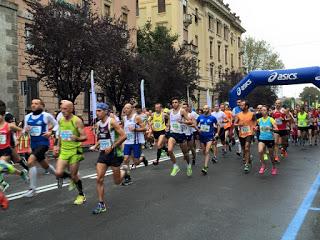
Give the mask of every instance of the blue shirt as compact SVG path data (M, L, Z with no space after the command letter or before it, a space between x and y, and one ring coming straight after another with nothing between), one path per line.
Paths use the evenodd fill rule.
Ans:
M237 106L234 108L233 109L232 111L234 117L235 116L241 112L242 112L241 108L239 106Z
M206 116L207 115L201 115L197 118L197 122L201 131L200 133L200 137L209 138L213 137L213 136L215 133L214 125L217 124L217 120L214 116L210 115Z

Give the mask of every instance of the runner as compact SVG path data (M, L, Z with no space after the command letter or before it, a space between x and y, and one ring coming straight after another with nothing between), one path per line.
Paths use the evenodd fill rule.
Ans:
M104 180L105 174L109 167L111 167L113 174L114 184L120 185L126 174L126 170L120 170L120 167L123 161L123 155L121 147L126 138L124 131L113 117L110 117L109 108L108 104L102 103L97 103L97 117L99 120L96 125L98 130L97 141L95 145L90 148L90 150L94 150L99 148L100 152L97 162L96 168L97 174L97 192L99 201L96 207L93 211L93 214L99 214L107 211L104 196ZM128 166L124 166L125 169Z
M188 114L190 121L192 121L192 125L188 125L186 124L182 125L184 129L185 134L187 139L188 153L188 155L191 150L192 156L192 165L195 165L196 155L196 150L194 145L193 134L195 128L194 128L196 124L196 120L192 114L191 115L191 110L188 103L183 103L182 105L182 109L184 109Z
M297 115L298 125L298 138L300 145L305 145L305 141L307 140L307 136L309 128L308 124L309 120L308 118L308 114L305 110L304 106L300 107L300 110Z
M282 106L281 100L277 100L275 103L275 109L273 112L272 116L275 120L277 125L277 129L279 129L275 131L275 160L276 162L280 162L279 153L281 150L281 154L285 157L289 156L288 155L287 151L288 143L288 134L287 125L291 120L291 118L289 114Z
M83 204L86 200L85 196L83 192L82 182L79 177L78 173L80 164L80 161L84 160L83 154L83 150L81 146L81 142L86 141L87 137L84 131L84 127L83 122L80 118L73 114L74 110L74 106L72 102L68 101L63 101L61 105L61 111L63 115L59 122L59 134L57 143L55 145L54 150L55 154L60 153L56 164L56 174L58 178L71 178L72 182L76 187L79 193L74 202L75 205L79 205ZM70 173L68 173L64 170L69 167ZM58 187L62 188L62 182L61 180Z
M156 103L158 104L155 104L155 111L151 116L149 124L151 127L153 135L155 140L155 144L157 151L157 157L156 161L153 162L153 165L157 165L159 164L159 160L161 156L162 150L166 151L167 152L168 150L166 146L165 147L166 137L165 139L166 127L165 120L168 119L168 115L163 112L162 106L160 103Z
M273 130L277 130L277 126L276 122L273 118L268 116L268 108L265 106L261 106L261 113L262 117L257 120L258 130L259 128L258 145L258 149L261 165L261 167L259 171L259 174L264 174L267 169L265 163L265 161L269 159L268 158L266 159L264 155L267 147L269 151L269 155L272 163L272 169L271 173L272 175L276 175L277 173L277 169L275 164L274 147L275 144Z
M233 140L234 142L232 135L232 125L233 121L232 112L229 107L230 106L226 105L222 104L224 105L220 106L222 112L224 112L226 117L224 120L224 128L225 136L226 148L227 146L230 152L232 151L231 146Z
M49 141L50 136L56 131L58 130L58 124L55 119L52 115L44 111L45 103L40 99L33 99L32 101L31 108L32 112L25 116L24 131L30 135L30 140L32 152L28 159L29 174L30 180L30 186L29 190L25 193L24 197L32 197L36 194L37 180L37 171L36 162L38 162L43 169L50 172L50 173L55 174L55 168L51 165L50 165L46 159L46 153L49 149L50 144Z
M224 112L220 110L220 108L224 109L224 104L221 104L219 108L219 106L217 103L214 107L214 111L210 114L215 117L218 123L216 124L220 127L219 129L221 130L217 131L217 132L222 145L223 145L222 153L225 155L227 151L226 147L227 148L225 140L225 129L224 129L226 118L227 118ZM213 162L217 162L218 152L218 146L217 148L218 141L216 141L213 143L214 147L214 156L212 160Z
M126 186L132 184L129 168L130 157L133 152L133 161L135 166L139 165L142 161L148 167L148 162L145 158L141 158L141 144L145 144L144 133L146 129L145 125L140 117L135 113L132 104L126 104L123 110L125 115L123 119L124 121L124 130L126 134L127 138L124 143L124 165L128 165L128 173L123 181L122 185Z
M235 126L239 126L239 139L242 149L243 153L244 165L244 171L245 173L249 173L251 169L251 161L252 161L250 152L251 144L254 134L253 128L256 126L256 119L254 113L249 111L249 105L248 101L243 101L241 104L242 113L241 111L236 117L235 122Z
M143 134L143 140L140 142L141 146L141 155L139 159L139 160L145 164L145 166L148 166L148 161L147 161L143 151L143 149L146 149L147 147L146 135L146 131L147 131L149 127L148 124L148 117L146 111L146 109L142 110L141 105L136 105L135 108L136 112L138 117L140 117L145 127L145 130ZM136 165L132 164L134 165L132 166L138 166ZM153 147L152 145L151 148Z
M197 125L198 123L200 127L196 126L196 130L199 132L201 147L203 152L204 158L204 166L201 171L205 175L206 175L208 171L209 153L213 142L215 142L215 138L219 135L215 132L215 127L217 123L217 121L215 117L210 114L210 110L208 106L209 105L204 105L203 110L203 114L198 117L197 120ZM216 132L219 132L219 124L218 127L218 131Z
M239 98L237 101L237 106L234 108L233 108L232 112L233 116L233 120L235 120L235 117L242 111L240 105L241 107L241 102L242 102ZM237 150L236 154L239 156L241 156L241 149L242 151L240 141L238 141L237 146ZM239 128L237 127L234 128L235 135L235 137L236 135L239 140Z
M308 129L309 144L311 147L314 143L315 145L315 139L317 127L317 115L318 115L316 111L315 110L311 108L309 112L309 131Z
M184 159L187 163L187 176L192 176L192 166L189 160L187 141L185 134L184 135L182 124L186 124L190 125L193 123L190 120L186 111L180 107L180 104L178 98L173 98L171 102L172 104L172 108L170 112L170 116L169 120L170 130L167 135L168 141L168 153L173 164L173 167L170 176L176 176L180 169L176 162L176 158L173 151L176 144L180 144L179 145L184 157Z

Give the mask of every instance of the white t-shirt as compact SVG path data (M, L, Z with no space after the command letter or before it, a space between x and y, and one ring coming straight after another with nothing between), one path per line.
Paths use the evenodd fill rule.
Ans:
M220 127L224 127L225 123L224 124L224 119L226 119L226 117L225 113L219 110L218 112L215 111L210 114L216 118L218 123L220 126Z

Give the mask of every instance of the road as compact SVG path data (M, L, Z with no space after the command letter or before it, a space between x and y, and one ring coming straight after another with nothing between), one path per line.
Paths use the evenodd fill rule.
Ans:
M20 179L6 178L12 184L7 194L11 199L9 210L0 212L0 239L17 239L21 236L24 240L31 239L110 239L133 240L170 239L180 240L191 239L245 240L294 239L308 240L320 239L320 196L319 189L320 151L319 147L291 147L288 159L283 160L279 166L279 175L271 176L269 172L263 176L259 176L256 146L253 145L254 164L252 173L245 175L242 171L241 159L232 152L221 158L218 164L210 163L208 176L203 176L200 172L202 165L202 154L198 155L196 165L193 169L193 175L190 179L186 176L185 165L180 157L178 161L182 171L175 177L170 177L171 162L165 160L158 166L151 166L138 168L132 172L134 184L126 187L113 185L111 176L107 176L105 181L108 212L97 216L90 214L97 201L95 189L95 167L96 153L87 153L80 169L87 201L83 206L71 205L77 192L69 192L66 187L60 190L56 189L54 177L45 175L39 170L39 185L43 191L31 199L21 198L21 191L28 189ZM149 150L145 153L150 161L156 152Z

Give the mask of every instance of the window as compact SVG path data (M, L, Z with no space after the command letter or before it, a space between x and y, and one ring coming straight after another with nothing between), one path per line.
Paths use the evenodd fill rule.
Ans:
M242 66L241 61L241 54L239 54L238 57L239 68L243 67Z
M228 62L228 49L229 48L225 47L225 63L227 66Z
M31 29L30 25L26 23L25 26L25 33L26 49L27 51L32 49L33 47L33 46L30 42L29 38L31 37Z
M183 0L183 13L186 14L187 14L187 0Z
M209 50L210 54L210 59L214 58L213 57L213 41L211 38L210 40Z
M210 64L210 77L212 81L213 79L214 69L212 64Z
M222 26L221 22L218 20L217 23L217 29L216 32L217 30L217 35L221 36Z
M166 12L166 5L165 0L158 0L158 13Z
M126 24L128 23L128 14L126 13L122 13L122 22Z
M213 30L214 26L213 17L209 15L208 22L208 26L209 30Z
M238 37L238 48L242 47L241 46L241 39L242 38Z
M198 24L199 17L198 14L198 8L195 8L195 23Z
M106 4L104 4L104 12L105 16L106 16L110 17L111 15L111 10L110 5Z
M139 16L139 0L136 0L136 16Z
M231 66L233 69L234 65L234 56L231 52Z
M183 38L184 42L188 43L188 30L186 29L184 29L183 34Z
M233 32L231 32L230 37L231 46L233 46L234 42L234 36Z
M198 46L198 37L199 36L195 35L195 46Z
M218 61L221 62L221 47L222 46L218 45Z
M26 106L28 109L31 105L32 100L36 98L39 98L39 87L38 82L35 78L31 77L27 77L27 81L25 83L25 90L24 88L26 95Z
M229 30L227 26L224 26L224 40L228 41L229 37Z

